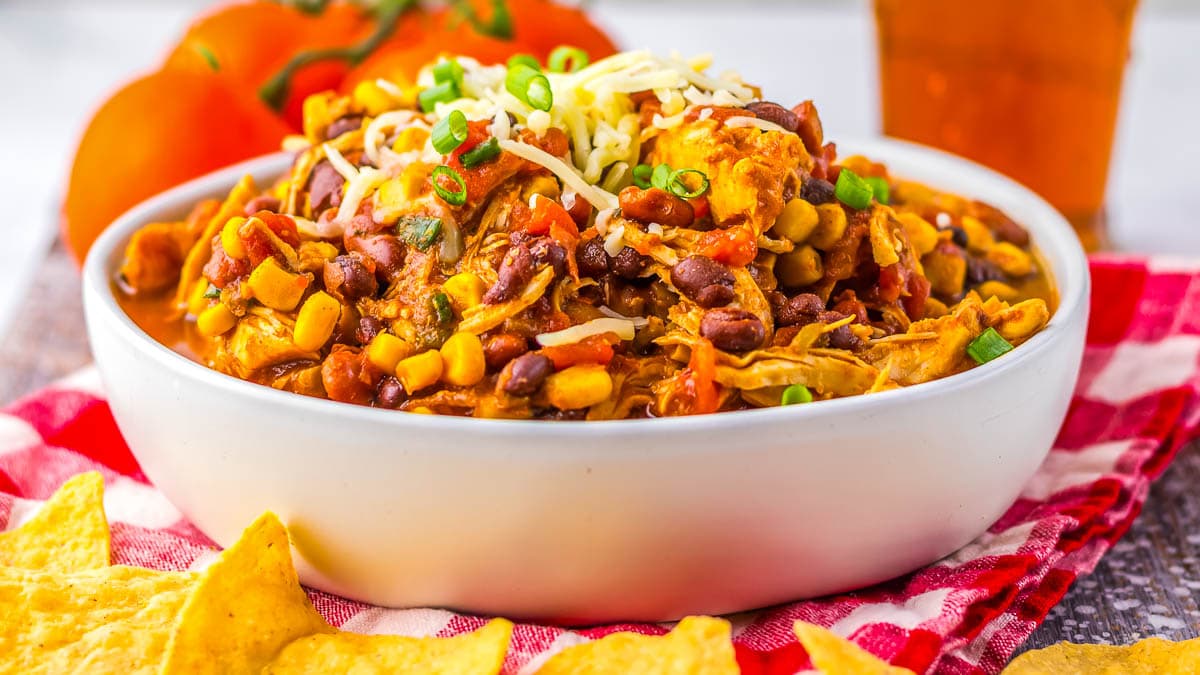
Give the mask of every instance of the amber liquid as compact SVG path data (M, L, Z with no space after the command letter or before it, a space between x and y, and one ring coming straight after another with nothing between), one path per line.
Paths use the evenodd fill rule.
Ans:
M1104 203L1109 161L1136 0L875 0L884 133L937 147L968 157L1010 176L1038 192L1069 219L1089 251L1106 246Z

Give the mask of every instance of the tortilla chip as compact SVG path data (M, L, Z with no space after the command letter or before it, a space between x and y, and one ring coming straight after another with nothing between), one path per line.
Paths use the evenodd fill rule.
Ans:
M163 572L123 566L116 566L67 574L0 568L0 652L3 656L0 673L156 673L173 626L197 576L190 572Z
M286 645L301 637L335 631L313 608L298 581L286 531L276 515L269 512L259 517L201 576L196 588L182 610L177 627L169 642L162 672L166 675L173 673L256 673L273 660Z
M99 569L108 566L110 561L110 533L103 507L103 478L96 471L73 476L59 488L30 520L18 528L0 533L0 565L30 570L69 572Z
M1128 646L1061 643L1021 654L1004 669L1002 675L1058 675L1064 673L1083 675L1188 675L1200 672L1200 638L1177 642L1173 642L1157 638L1149 638Z
M598 640L569 647L551 657L537 672L542 675L564 675L646 673L677 675L695 674L714 675L737 675L739 671L732 646L730 625L726 620L709 617L686 617L669 634L662 636L648 636L632 633L614 633Z
M504 619L495 619L472 633L443 638L431 637L420 638L386 635L363 635L345 632L327 635L314 635L298 639L287 646L262 673L281 675L318 672L364 675L400 673L420 673L442 675L497 675L502 668L512 631L512 623Z
M820 626L797 620L794 626L794 630L799 640L808 654L815 668L825 675L914 675L912 670L891 665L859 647L852 642Z

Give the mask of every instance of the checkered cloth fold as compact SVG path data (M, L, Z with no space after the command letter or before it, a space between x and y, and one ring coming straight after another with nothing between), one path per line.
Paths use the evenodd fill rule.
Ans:
M733 616L735 648L744 673L794 673L810 667L791 630L797 618L827 626L881 657L920 673L997 673L1079 575L1088 573L1137 516L1149 487L1200 423L1197 395L1200 376L1200 262L1105 257L1092 260L1093 292L1088 341L1079 385L1054 449L1017 501L983 536L949 557L902 578L853 593L788 604ZM114 562L160 569L184 569L202 564L216 555L213 543L182 517L146 479L120 436L94 372L88 369L10 406L0 416L0 527L11 527L22 521L70 475L97 469L106 476L106 509L112 524ZM310 593L316 606L335 625L355 632L445 636L476 629L485 619L438 609L379 609L316 591ZM552 652L623 629L657 635L670 627L656 624L622 624L574 630L520 623L515 629L505 673L532 673Z

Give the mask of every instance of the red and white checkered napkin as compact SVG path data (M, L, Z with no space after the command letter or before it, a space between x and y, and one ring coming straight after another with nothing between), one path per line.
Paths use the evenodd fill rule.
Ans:
M1079 575L1091 571L1101 555L1123 534L1139 511L1150 485L1200 423L1200 262L1098 258L1091 263L1094 287L1087 348L1078 389L1054 450L1011 509L985 535L952 556L908 576L859 592L775 607L732 617L737 654L744 673L793 673L808 668L808 660L791 632L797 618L829 626L877 655L918 672L995 674ZM187 522L145 478L120 437L93 371L88 370L15 404L0 415L0 525L15 526L69 476L92 469L103 471L107 486L105 503L113 530L114 562L163 569L181 569L207 562L214 554L214 544ZM388 610L313 591L314 603L334 625L356 632L447 636L477 628L485 619L436 609ZM577 630L522 624L515 629L505 672L530 673L555 650L621 630L660 634L670 627L656 624L613 625Z

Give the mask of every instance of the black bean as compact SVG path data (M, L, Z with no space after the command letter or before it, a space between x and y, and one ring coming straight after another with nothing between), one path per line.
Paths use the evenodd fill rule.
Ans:
M547 357L541 354L533 353L526 353L509 362L499 380L502 384L503 391L516 396L528 396L533 394L541 387L545 380L553 371L553 362Z
M733 289L735 280L731 272L724 266L705 256L693 255L676 264L671 271L671 282L680 292L705 308L724 306L734 299Z
M534 259L527 245L521 244L510 247L506 253L497 274L499 279L487 292L482 299L485 304L498 304L516 297L533 276Z
M596 237L582 244L576 254L579 271L581 275L597 279L609 271L609 259L604 249L604 244L602 238Z
M835 188L834 184L828 181L817 177L809 176L804 179L801 186L799 197L804 200L815 205L830 203L835 201Z
M378 289L377 282L372 265L363 260L360 255L351 254L337 256L334 260L325 262L323 270L323 278L326 290L339 294L344 298L352 301L360 298L373 296Z
M746 351L755 349L761 346L765 339L765 328L761 320L754 314L746 310L727 308L709 310L701 320L700 335L711 340L714 346L725 351Z
M966 280L968 284L973 286L981 284L987 281L1000 280L1004 278L1003 272L993 263L986 259L967 255Z
M556 276L567 273L566 250L560 245L548 237L541 237L536 239L528 247L536 265L549 265L555 269Z
M406 394L402 385L395 376L387 375L381 379L377 393L376 400L376 405L379 407L394 409L404 402L406 398Z
M951 225L946 228L941 228L944 230L950 230L952 237L952 242L962 249L966 249L969 244L969 239L967 234L963 228Z
M610 265L613 272L620 277L627 280L637 279L645 269L648 263L648 259L640 254L634 248L626 246L612 260Z
M788 300L775 313L776 322L779 326L802 325L814 322L825 309L824 302L816 295L809 293L801 293Z
M358 326L355 332L355 337L359 344L367 344L385 329L383 322L376 318L371 316L364 316L360 318Z

